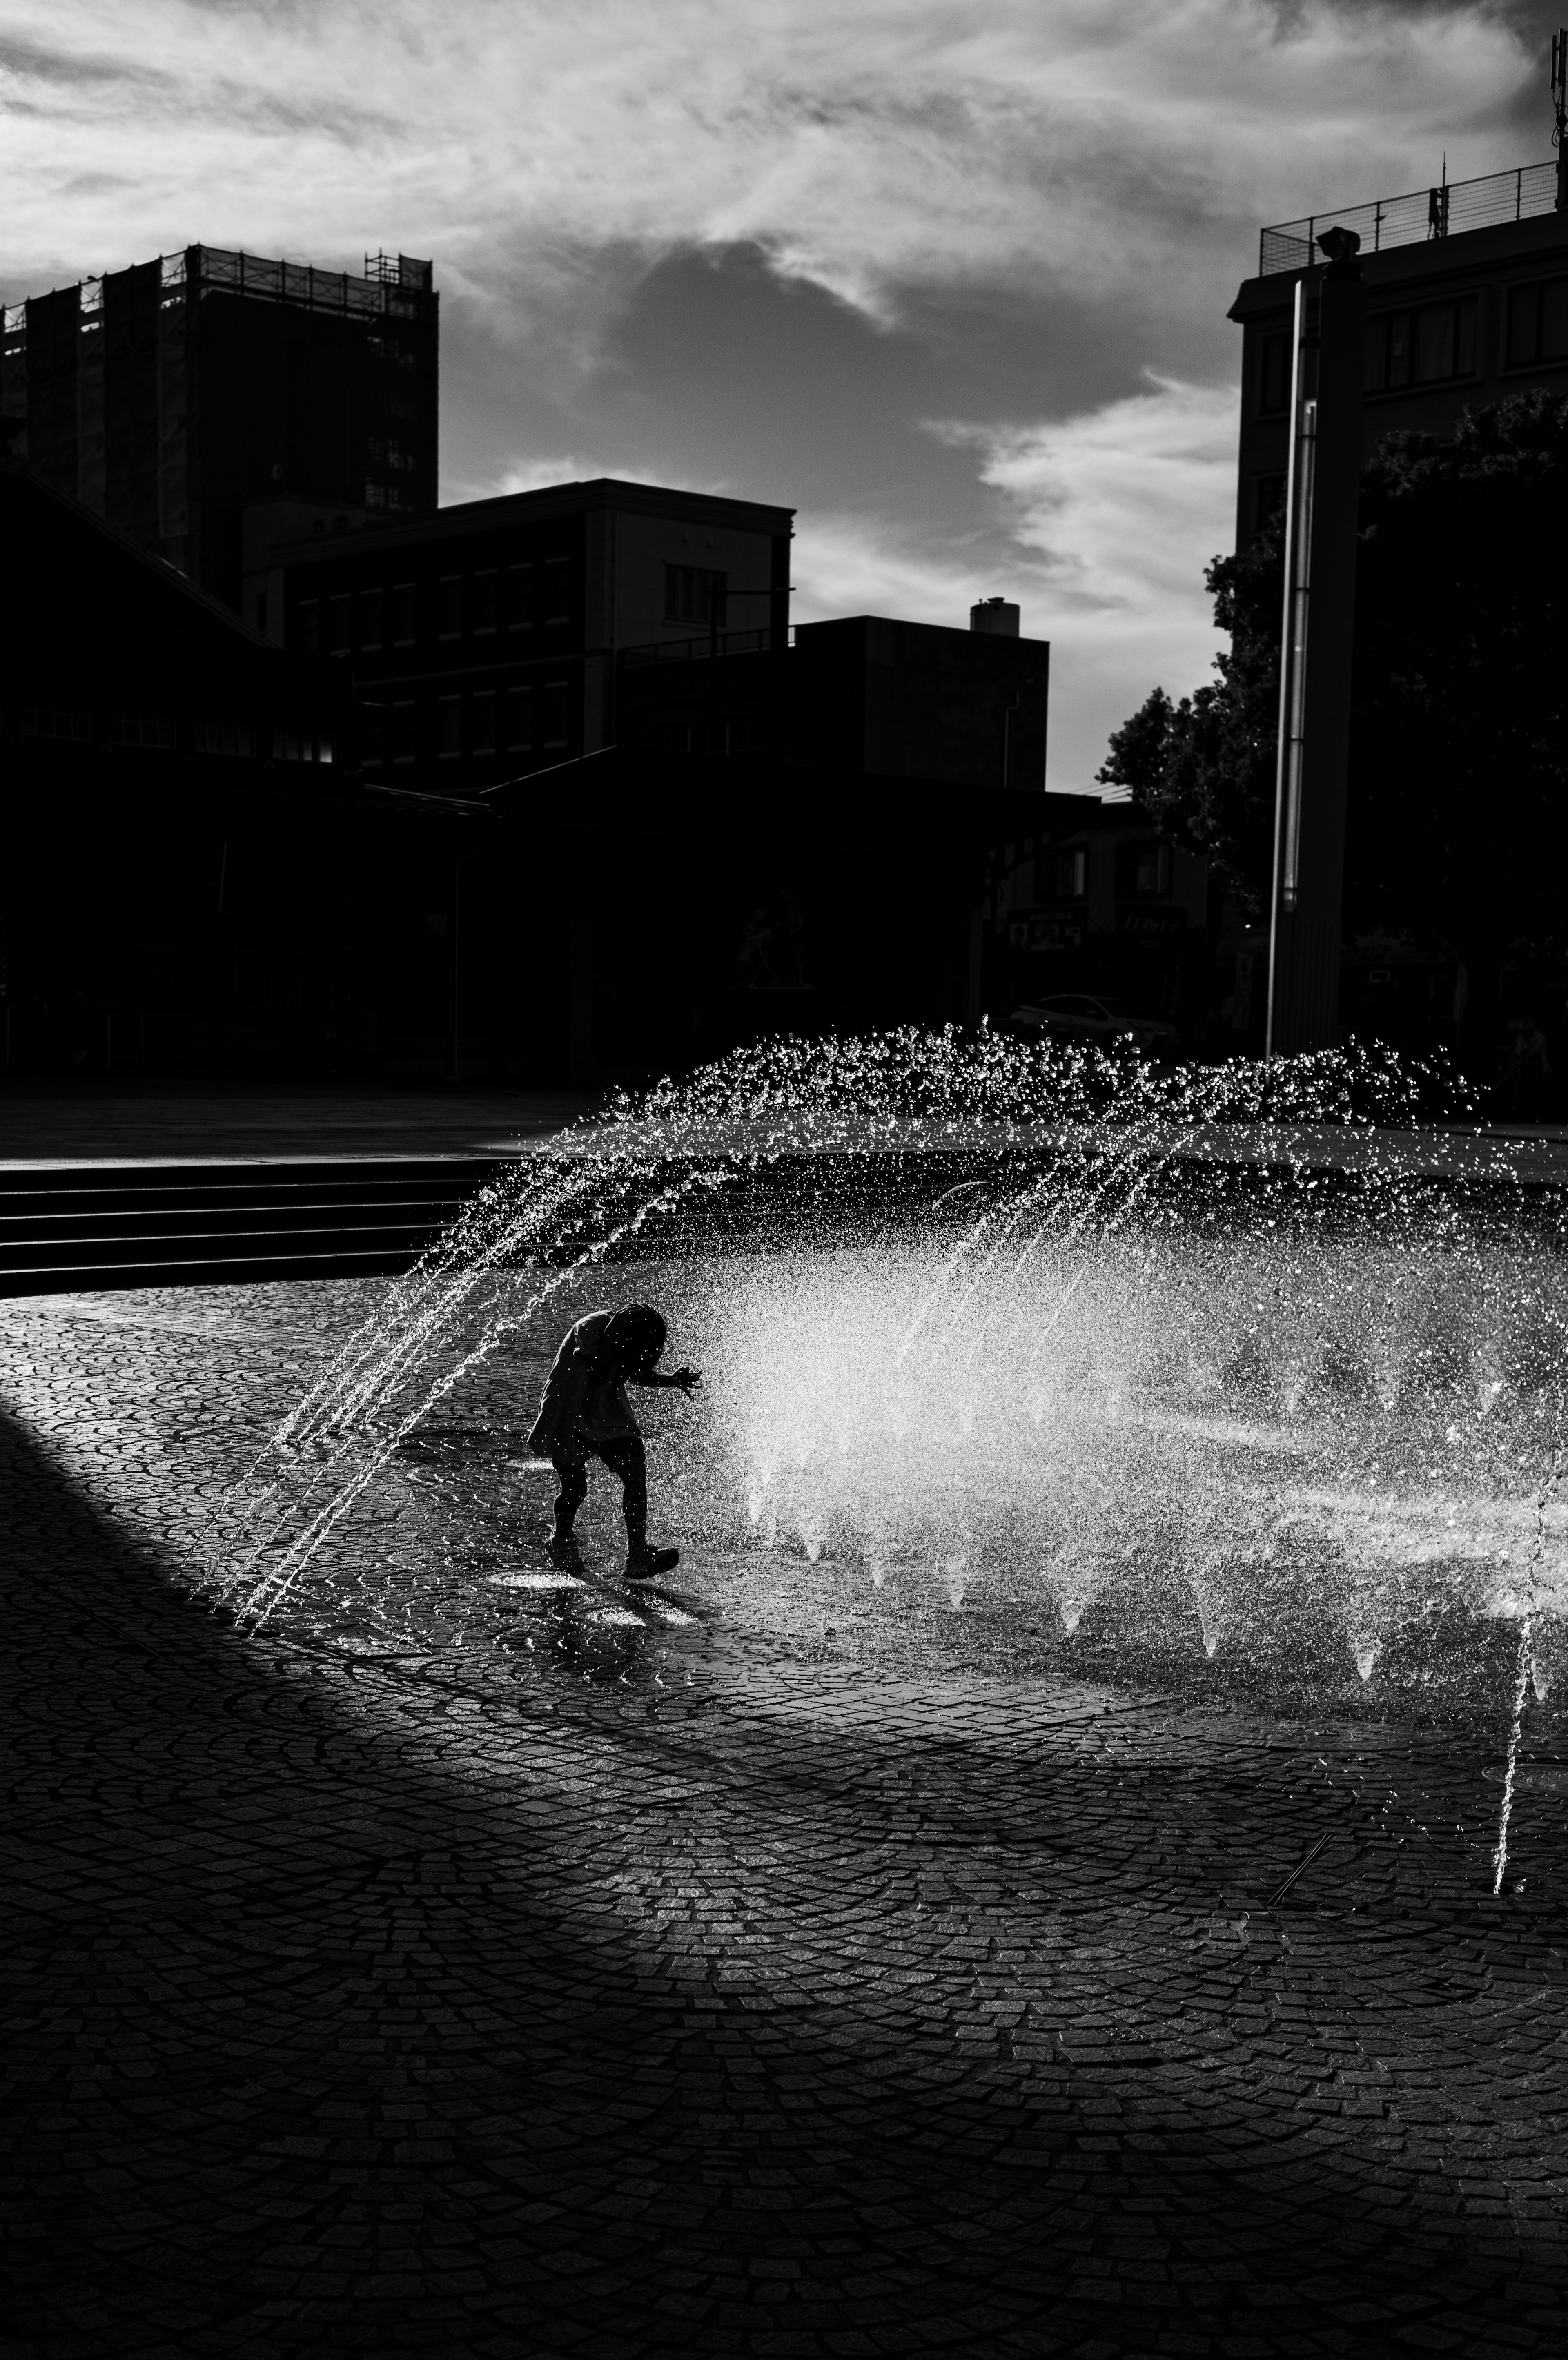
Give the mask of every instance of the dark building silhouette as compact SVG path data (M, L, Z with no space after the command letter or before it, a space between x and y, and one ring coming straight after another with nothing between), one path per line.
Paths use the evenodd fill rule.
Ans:
M675 1071L766 1034L848 1032L907 1023L975 1022L985 1010L982 908L1000 847L1046 798L818 763L791 764L755 752L691 756L619 746L505 784L485 796L497 824L465 898L463 1039L473 1070L583 1083Z
M788 630L791 509L605 479L447 507L419 520L375 524L324 517L304 540L287 537L288 511L251 579L287 648L330 656L351 680L365 717L359 758L371 776L466 793L531 768L551 765L615 742L620 731L617 655L633 644L674 655L733 645L732 615L754 618L740 637L749 648L782 649Z
M0 646L0 1060L6 1070L449 1073L456 1057L456 923L465 843L485 816L455 803L369 789L340 759L352 716L336 668L277 649L216 601L26 466L0 459L0 537L16 596Z
M435 508L437 490L438 305L429 262L378 255L360 277L197 246L7 308L0 353L0 410L26 422L14 448L43 482L69 496L234 609L241 608L247 503L289 502L294 530L308 530L311 512L418 515ZM267 625L253 603L246 619Z
M1568 390L1568 212L1558 212L1558 167L1546 163L1376 202L1350 205L1261 231L1258 275L1244 281L1228 315L1243 328L1236 543L1244 547L1281 501L1288 459L1291 310L1297 279L1320 261L1312 242L1321 231L1340 224L1357 233L1367 300L1362 440L1367 453L1394 429L1411 429L1447 440L1463 410L1538 385Z

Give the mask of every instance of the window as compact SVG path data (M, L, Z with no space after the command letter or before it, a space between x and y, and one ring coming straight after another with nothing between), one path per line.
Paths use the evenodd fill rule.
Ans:
M1282 332L1263 336L1259 343L1258 414L1269 415L1284 411L1289 406L1290 385L1290 337Z
M327 602L327 650L332 653L347 653L351 644L351 602L349 594L333 595Z
M194 731L195 749L199 752L251 758L256 752L256 734L253 723L231 721L197 721Z
M103 734L109 742L150 750L173 750L177 744L177 727L171 719L115 712L106 716Z
M491 755L496 750L496 697L495 692L479 692L472 699L472 751L476 755Z
M534 618L534 566L527 563L508 566L506 578L506 617L508 628L514 631L531 628Z
M724 574L668 563L666 569L665 620L698 625L705 628L724 624L727 577Z
M395 764L408 763L414 761L416 749L416 707L413 700L398 700L391 706L390 727L392 759Z
M1568 358L1568 277L1509 290L1507 355L1508 366L1519 366Z
M1367 322L1364 383L1366 391L1377 393L1474 375L1476 364L1478 298L1469 295L1450 300L1378 315Z
M22 736L83 741L91 737L90 716L87 711L53 708L22 707L17 717Z
M1082 847L1047 850L1037 857L1036 869L1035 899L1040 903L1083 898L1087 889L1087 849Z
M570 741L569 684L563 681L544 683L540 694L541 743L546 748L566 747Z
M440 635L443 638L460 637L463 628L463 580L460 575L441 577L439 586Z
M1259 532L1274 519L1283 508L1287 490L1287 476L1280 472L1262 475L1255 479L1253 529L1255 532Z
M565 623L571 619L571 560L563 557L548 560L543 568L544 609L543 619L546 625Z
M387 716L382 707L372 705L362 707L361 744L362 759L366 766L377 766L385 759L387 738Z
M267 596L265 591L256 595L255 601L255 628L265 637L267 630Z
M506 743L509 750L530 751L533 741L532 690L528 687L518 687L508 692L506 697Z
M308 763L332 763L333 751L332 738L318 733L308 726L291 722L278 726L273 731L273 756L278 760Z
M1118 898L1145 898L1163 896L1170 892L1171 864L1169 847L1159 843L1119 844L1116 850L1116 890Z
M320 601L315 599L300 600L297 612L299 629L299 644L305 653L314 655L321 650L321 628Z
M471 583L471 627L475 633L493 633L496 627L497 576L494 569L475 574Z
M456 695L448 695L439 698L439 752L441 760L450 760L459 758L463 750L462 724L462 698Z
M394 585L391 594L391 618L393 645L409 645L415 642L417 633L417 595L415 584L408 583Z
M360 646L365 650L379 650L383 643L384 617L384 594L379 588L363 592L361 598L361 618Z

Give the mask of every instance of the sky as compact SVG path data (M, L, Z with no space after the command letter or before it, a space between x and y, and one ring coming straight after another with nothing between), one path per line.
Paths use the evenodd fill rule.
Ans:
M1550 156L1547 49L1562 5L1290 0L7 0L0 17L0 295L6 302L197 241L355 270L378 248L432 257L442 299L442 499L610 474L795 507L796 618L869 611L964 627L975 598L1017 598L1026 632L1053 642L1049 785L1088 790L1112 729L1159 683L1178 694L1205 678L1215 645L1202 571L1232 538L1239 333L1225 318L1266 223L1430 185Z

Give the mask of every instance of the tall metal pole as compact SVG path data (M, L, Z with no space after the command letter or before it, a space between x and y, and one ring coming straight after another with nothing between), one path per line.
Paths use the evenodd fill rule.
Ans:
M1281 647L1281 669L1266 1046L1269 1057L1338 1045L1338 988L1356 580L1366 304L1355 233L1334 227L1316 241L1329 257L1327 270L1304 273L1296 289Z
M1553 36L1551 71L1551 90L1554 106L1554 126L1552 137L1557 155L1555 210L1568 213L1568 28L1562 28Z

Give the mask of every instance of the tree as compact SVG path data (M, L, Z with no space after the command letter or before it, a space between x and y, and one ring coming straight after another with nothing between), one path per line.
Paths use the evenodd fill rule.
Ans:
M1563 657L1562 547L1568 519L1568 397L1536 390L1462 416L1452 444L1405 432L1384 438L1363 474L1346 875L1346 933L1382 931L1458 946L1475 974L1504 940L1561 933L1563 858L1568 846L1568 674ZM1113 736L1101 782L1127 786L1181 844L1211 856L1218 879L1251 913L1266 906L1270 879L1282 593L1280 538L1275 526L1244 552L1212 563L1205 578L1230 649L1214 660L1217 678L1175 704L1160 689Z
M1102 783L1127 786L1179 845L1209 857L1219 883L1251 913L1266 901L1271 864L1282 555L1278 531L1270 528L1244 553L1214 559L1204 574L1218 628L1230 636L1230 647L1214 660L1218 679L1175 703L1159 687L1111 738L1107 761L1096 775Z

